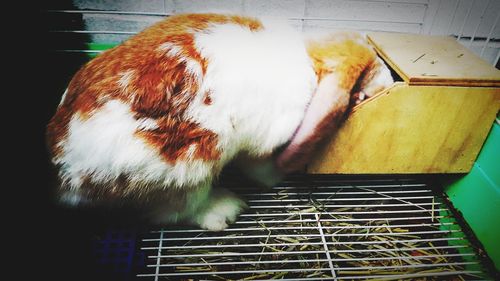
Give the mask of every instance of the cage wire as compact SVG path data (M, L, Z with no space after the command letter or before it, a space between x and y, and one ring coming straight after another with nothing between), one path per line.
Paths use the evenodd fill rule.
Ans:
M473 12L474 8L478 5L477 0L470 1L468 5L457 0L454 4L450 22L446 31L442 31L447 35L455 37L460 43L477 53L481 58L486 59L485 52L486 48L493 48L496 53L495 58L490 63L497 65L500 58L500 40L498 32L498 26L500 17L500 13L497 13L494 20L490 23L485 23L485 15L493 6L494 0L488 0L477 16ZM147 18L152 23L163 18L173 15L173 13L165 12L130 11L114 10L84 9L71 8L73 9L48 9L44 11L50 15L61 14L69 15L80 19L85 16L124 16L134 18ZM49 31L57 36L61 35L70 37L83 35L92 37L98 36L99 38L115 36L114 41L118 43L139 32L141 30L132 30L129 28L122 29L112 25L105 30L87 30L83 25L72 29L70 24L67 26L61 25ZM285 17L288 21L302 31L306 22L350 22L355 23L362 20L356 18L351 20L345 19L337 19L328 17L306 16L306 9L304 5L303 16L291 16ZM53 49L53 51L65 53L83 53L88 54L92 57L108 48L103 48L99 41L93 43L87 44L86 48L73 48L70 46L60 46ZM352 26L350 29L364 32L379 31L384 31L384 24L391 24L395 21L381 19L375 20L371 20L374 24L373 28ZM423 28L426 19L422 18L419 20L401 20L396 22L400 24L415 25L419 26L418 33L422 34L425 32ZM460 11L459 7L465 4L466 12L459 30L452 29L457 19L457 15ZM437 14L442 5L443 1L439 0L438 5L434 12L434 16L431 17L430 22L431 30L434 25ZM414 3L410 2L406 4L413 4L424 5L428 11L431 3L423 3L419 0ZM488 33L479 35L479 30L483 25L487 25ZM466 27L472 27L472 32L465 32ZM381 24L380 26L374 25Z
M354 181L348 182L313 180L310 176L302 180L286 182L268 190L250 188L236 189L249 204L249 209L224 231L213 232L192 228L172 227L153 230L142 239L141 248L146 256L146 269L136 276L145 280L309 280L479 280L490 278L479 256L445 202L443 195L435 192L424 182L412 180ZM242 184L234 183L233 188Z

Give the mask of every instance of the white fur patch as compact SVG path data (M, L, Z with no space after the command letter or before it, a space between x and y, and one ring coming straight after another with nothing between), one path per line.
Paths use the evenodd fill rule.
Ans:
M188 148L186 152L185 151L187 159L192 159L195 152L197 148L197 144L191 144Z
M128 105L116 100L111 100L87 119L82 119L77 113L73 116L69 124L68 136L61 144L63 151L60 157L54 160L55 164L61 165L60 175L63 180L73 188L77 188L82 184L82 180L85 176L95 183L105 183L114 181L121 175L126 175L131 183L139 186L153 183L159 185L155 188L194 186L211 178L212 174L213 163L197 160L187 162L179 161L171 165L165 162L155 148L150 146L141 138L135 135L138 130L152 128L158 125L153 119L135 119Z
M151 118L141 118L136 121L138 121L138 125L137 129L142 130L153 130L158 128L159 127L157 121Z
M264 22L264 30L255 32L236 24L227 24L215 25L206 31L195 34L195 45L201 55L209 61L206 73L195 100L188 110L188 115L204 127L218 133L220 147L223 152L222 159L223 164L241 150L245 150L254 155L261 155L269 153L277 147L289 140L301 121L306 107L316 86L316 77L301 37L298 33L291 28L276 22ZM208 106L203 104L204 92L211 91L212 104Z
M386 88L390 87L394 82L394 78L393 80L390 70L383 60L377 57L377 59L381 65L378 75L374 79L377 84L381 85L385 88Z
M166 43L162 43L158 48L158 50L165 53L169 56L174 57L180 55L182 52L182 48L170 42L164 42Z
M186 71L197 78L200 78L202 71L201 65L195 60L189 58L182 54L182 46L178 46L170 42L165 42L158 47L158 50L164 53L168 56L177 58L179 61L184 63L186 67Z
M202 228L213 231L220 231L226 228L228 224L235 221L237 216L241 213L246 206L244 202L233 194L221 188L213 190L209 198L205 199L202 206L200 206L196 214L193 214L192 218L193 222L197 223Z
M121 73L120 74L120 79L118 80L118 84L123 88L127 88L130 83L131 80L134 74L134 70L128 70L128 71Z
M186 71L197 78L200 78L202 72L202 68L199 62L195 61L196 60L185 58L180 59L185 63L186 69Z
M152 222L157 224L170 223L175 223L181 221L187 221L196 224L205 229L215 231L220 231L226 228L228 224L235 221L237 216L247 207L246 203L231 192L223 188L218 188L212 189L210 183L202 183L197 189L193 190L186 194L186 205L184 209L176 211L167 211L169 207L162 204L154 206L150 218Z
M66 89L63 94L62 96L59 104L58 107L62 105L64 102L68 92L68 89Z

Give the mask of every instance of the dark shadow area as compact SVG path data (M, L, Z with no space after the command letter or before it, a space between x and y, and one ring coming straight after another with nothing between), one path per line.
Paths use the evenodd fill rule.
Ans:
M36 230L31 238L41 249L36 254L39 270L24 273L28 280L45 276L52 280L129 280L134 274L134 266L141 263L135 260L136 251L135 234L141 232L139 221L130 218L127 210L94 209L90 210L77 210L63 207L56 203L54 196L55 182L55 173L50 162L45 142L45 134L46 126L55 112L63 93L72 77L89 58L85 53L73 50L86 50L89 39L87 35L71 32L85 29L82 14L57 12L63 10L77 10L70 1L44 1L39 8L39 30L41 82L37 106L39 116L37 116L36 129L37 170L28 191L36 202L36 213L28 220L29 228ZM115 233L129 233L123 237Z

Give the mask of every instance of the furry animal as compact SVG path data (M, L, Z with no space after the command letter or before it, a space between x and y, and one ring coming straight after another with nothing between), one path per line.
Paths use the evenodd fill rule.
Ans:
M210 230L222 230L245 208L245 203L228 190L212 187L212 183L225 165L239 155L244 154L255 159L266 159L258 165L268 175L281 175L294 170L307 161L319 139L333 129L349 106L352 95L361 93L368 97L392 83L390 72L361 35L353 33L337 33L306 38L281 22L227 14L184 14L170 17L148 28L116 47L106 51L86 64L73 76L47 129L47 141L52 161L58 172L60 200L73 205L118 202L138 202L147 206L146 215L155 223L189 222Z

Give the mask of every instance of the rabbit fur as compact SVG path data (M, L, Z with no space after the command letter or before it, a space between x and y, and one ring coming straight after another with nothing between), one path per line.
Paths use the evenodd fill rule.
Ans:
M52 162L58 173L60 200L71 205L82 205L121 201L139 202L147 207L146 215L155 223L189 222L210 230L223 230L245 207L245 203L230 191L211 187L223 167L239 155L262 160L248 165L249 173L266 184L272 184L284 174L297 169L297 164L289 166L293 162L300 164L307 162L316 143L333 128L330 124L337 124L349 106L352 95L362 93L368 97L393 83L388 69L361 35L352 32L334 33L313 37L306 37L280 21L225 14L183 14L169 17L137 34L118 46L104 52L83 66L71 80L47 129L47 142Z

